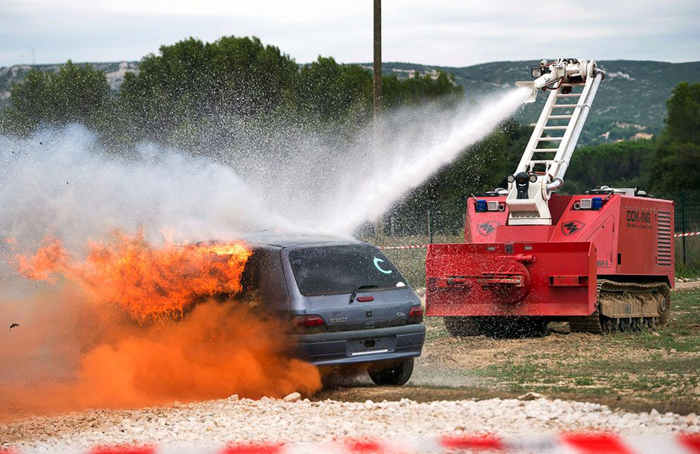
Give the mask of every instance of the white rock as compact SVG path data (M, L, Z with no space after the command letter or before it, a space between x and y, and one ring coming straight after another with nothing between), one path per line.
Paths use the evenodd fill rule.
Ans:
M686 432L700 432L697 415L682 416L671 413L660 414L655 410L639 414L612 410L602 405L558 400L552 401L533 393L529 397L536 400L494 399L479 401L468 400L419 403L405 399L395 402L339 402L329 400L288 405L289 400L298 402L301 396L291 395L284 399L240 400L231 406L231 398L188 405L121 411L90 411L53 417L35 418L0 424L0 448L15 448L21 452L50 452L83 451L88 447L100 444L156 442L160 445L218 446L241 441L318 441L330 439L372 437L401 439L439 436L450 432L483 433L488 432L503 436L529 436L534 433L556 433L564 431L599 430L621 433L672 434L682 430Z
M544 398L545 397L541 394L534 392L529 392L525 394L518 397L519 400L528 401L530 401Z
M301 401L301 394L297 392L294 392L284 397L283 400L285 402L298 402L300 399Z

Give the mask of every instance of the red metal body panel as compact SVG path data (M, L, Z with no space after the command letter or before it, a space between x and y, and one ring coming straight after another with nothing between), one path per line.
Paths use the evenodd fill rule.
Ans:
M590 243L519 243L508 245L513 248L506 252L506 245L499 243L471 244L436 244L428 246L426 269L428 295L426 315L447 316L507 315L530 316L589 315L595 309L596 271L595 247ZM511 282L494 282L494 274L500 273L501 281L511 276ZM525 275L519 282L512 282L512 276ZM523 267L512 266L513 261Z
M617 195L605 196L603 207L599 210L573 210L573 204L581 199L594 197L577 195L571 198L569 205L562 215L551 237L551 242L590 241L596 245L598 274L611 278L617 277L632 280L639 277L654 281L667 281L673 288L675 271L673 234L674 226L674 205L672 201L658 199Z
M476 212L476 199L468 198L465 227L465 244L429 245L426 264L427 294L427 315L445 316L530 315L554 316L589 315L595 310L595 296L597 277L630 281L659 281L674 286L673 201L613 194L600 196L596 195L553 196L549 203L553 221L551 226L507 226L508 210ZM598 210L574 209L580 200L601 197L604 205ZM489 201L505 202L505 197L488 197Z

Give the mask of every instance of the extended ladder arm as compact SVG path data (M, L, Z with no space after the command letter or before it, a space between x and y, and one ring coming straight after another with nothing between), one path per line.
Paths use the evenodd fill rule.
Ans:
M522 87L526 85L536 92L538 88L551 91L514 175L509 178L509 190L506 202L509 208L509 225L551 225L551 216L548 206L551 193L563 185L564 177L598 88L605 75L598 69L595 61L588 62L569 59L560 59L552 64L542 63L540 67L533 70L533 75L539 76L534 82L517 84Z

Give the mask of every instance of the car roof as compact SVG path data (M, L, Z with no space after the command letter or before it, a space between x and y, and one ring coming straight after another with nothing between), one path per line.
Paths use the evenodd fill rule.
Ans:
M301 246L308 246L326 244L366 244L358 240L351 238L339 236L317 234L260 232L252 234L242 235L240 239L253 245L266 246L274 246L282 248Z

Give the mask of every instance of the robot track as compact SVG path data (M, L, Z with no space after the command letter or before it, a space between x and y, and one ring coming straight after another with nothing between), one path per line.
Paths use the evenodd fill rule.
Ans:
M572 332L584 332L600 334L606 334L616 331L625 332L640 331L646 328L653 328L665 326L668 322L670 315L670 289L667 283L625 283L607 280L599 280L597 291L597 307L594 313L586 317L570 317L569 322Z

